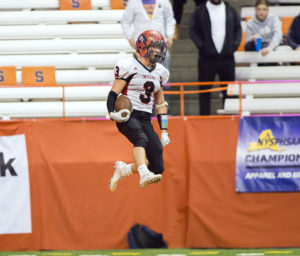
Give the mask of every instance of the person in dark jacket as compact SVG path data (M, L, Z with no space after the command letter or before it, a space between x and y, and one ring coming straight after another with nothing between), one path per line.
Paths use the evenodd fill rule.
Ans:
M300 14L298 14L294 19L291 26L290 26L288 34L288 45L292 47L295 50L300 50Z
M186 4L187 0L173 0L172 3L174 4L172 4L174 15L174 17L176 21L176 25L174 38L177 39L178 39L179 35L179 25L180 25L183 12L184 6ZM194 0L195 5L196 7L202 3L204 3L208 0Z
M217 74L219 77L220 81L235 81L235 66L234 53L240 45L242 32L240 18L236 10L227 2L220 0L210 0L205 3L200 4L196 9L190 21L190 37L197 47L199 51L198 68L198 80L203 82L210 81L214 81ZM200 107L200 115L210 115L210 93L199 93ZM211 88L211 84L206 86L200 86L200 89L207 89ZM226 91L223 91L223 105L226 95Z

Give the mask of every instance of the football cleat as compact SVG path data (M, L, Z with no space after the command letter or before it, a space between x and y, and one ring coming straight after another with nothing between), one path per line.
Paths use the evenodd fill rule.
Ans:
M114 165L114 169L115 169L114 173L111 179L110 180L109 188L112 192L116 190L118 182L124 177L129 175L126 171L126 163L125 163L121 161L116 161Z
M145 188L143 187L147 187L150 184L152 184L160 182L162 178L162 175L160 174L155 174L149 171L150 172L148 172L142 176L140 178L140 187Z

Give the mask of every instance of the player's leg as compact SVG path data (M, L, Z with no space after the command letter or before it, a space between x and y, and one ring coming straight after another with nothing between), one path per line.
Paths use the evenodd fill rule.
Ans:
M118 182L123 178L129 176L131 173L136 172L136 167L131 164L127 164L124 162L120 161L116 161L114 167L115 170L113 175L110 181L109 187L111 191L115 191L117 187ZM135 118L131 117L127 122L123 123L116 123L119 131L134 145L135 141L134 131L138 130L138 126L139 126L137 121Z
M133 156L135 160L135 166L132 166L132 168L136 168L136 166L140 166L137 169L140 175L140 186L143 187L159 182L162 178L161 174L163 171L162 146L160 140L158 136L154 131L151 122L143 122L142 124L143 130L147 137L148 141L146 147L135 147L133 151ZM147 162L148 168L143 164L145 157ZM150 159L147 158L150 157Z
M149 141L148 145L146 149L146 155L149 162L149 163L148 167L150 171L156 174L162 174L164 170L163 154L163 150L161 142L159 137L156 132L155 132L151 123L149 123L143 127L145 132L147 135Z
M109 187L111 191L115 191L117 187L118 182L123 178L129 176L131 173L131 169L130 165L128 165L124 162L120 161L116 161L114 165L114 170L115 170L113 175L110 181Z
M116 162L115 174L111 180L110 184L110 188L113 192L115 190L118 182L125 176L138 172L141 177L140 185L143 187L147 185L146 183L149 182L150 185L154 179L158 178L147 169L148 161L146 158L145 149L143 149L147 146L148 140L145 134L141 125L141 122L132 115L132 116L127 122L123 123L116 123L119 130L134 146L133 151L133 155L134 163L132 164L126 165L126 163L119 161Z
M156 183L160 181L161 179L161 175L159 174L155 174L148 169L147 165L148 161L147 162L145 147L134 147L133 152L133 157L137 170L140 175L140 186L142 187L146 187L150 184Z

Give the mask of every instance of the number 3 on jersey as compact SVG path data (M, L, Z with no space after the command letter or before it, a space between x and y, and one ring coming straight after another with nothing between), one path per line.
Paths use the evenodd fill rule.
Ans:
M147 81L144 85L145 94L140 94L140 99L142 103L147 104L149 103L151 98L151 94L154 90L154 86L155 87L153 82L149 81Z

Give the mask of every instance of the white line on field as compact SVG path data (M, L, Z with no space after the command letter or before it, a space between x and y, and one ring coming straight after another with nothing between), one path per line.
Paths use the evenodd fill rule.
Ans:
M237 253L236 256L262 256L265 254L263 253Z

